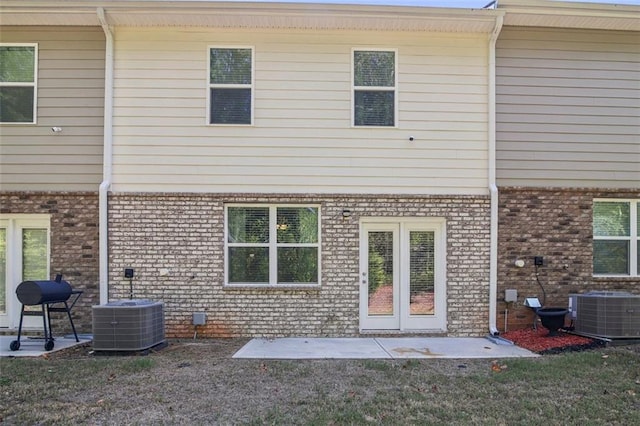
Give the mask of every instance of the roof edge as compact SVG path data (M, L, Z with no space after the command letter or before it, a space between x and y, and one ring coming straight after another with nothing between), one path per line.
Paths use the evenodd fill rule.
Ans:
M343 5L314 3L214 2L176 1L151 0L147 1L87 1L3 0L0 10L2 25L99 25L95 10L100 7L104 9L109 25L130 27L183 26L238 28L354 29L359 30L428 31L488 33L493 29L496 16L502 15L501 11L480 9L466 9L396 6Z
M498 4L498 10L505 11L505 25L510 26L572 28L629 31L640 31L640 6L630 5L540 0L501 0Z

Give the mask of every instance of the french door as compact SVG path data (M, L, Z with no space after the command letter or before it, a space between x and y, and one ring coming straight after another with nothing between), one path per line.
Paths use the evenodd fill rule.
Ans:
M48 216L40 215L26 215L4 216L0 217L0 327L7 328L17 328L20 316L21 305L17 299L15 292L18 285L24 280L42 280L49 279L49 261L50 245L49 234L50 220ZM28 327L40 325L43 320L33 317L25 317L24 326Z
M360 330L437 331L446 331L446 294L445 233L443 220L422 220L384 221L372 219L361 223L360 262Z

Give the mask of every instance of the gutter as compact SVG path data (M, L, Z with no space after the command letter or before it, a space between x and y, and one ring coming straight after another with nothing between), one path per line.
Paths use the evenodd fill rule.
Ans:
M106 20L104 9L100 7L96 12L106 38L105 55L105 81L104 104L103 174L103 180L99 188L99 292L100 296L99 303L105 305L108 301L109 269L108 254L108 195L111 187L112 171L113 133L113 85L114 51L113 34Z
M496 51L496 43L504 22L504 15L500 15L496 17L495 26L491 34L489 42L488 75L488 139L489 146L488 161L488 168L489 174L488 185L490 193L490 261L489 284L489 331L492 336L498 336L499 332L496 325L497 309L497 284L498 254L498 188L496 182Z

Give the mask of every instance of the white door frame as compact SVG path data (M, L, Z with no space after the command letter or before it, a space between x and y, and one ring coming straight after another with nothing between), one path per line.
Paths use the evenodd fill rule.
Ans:
M360 330L391 330L400 328L400 258L398 254L400 251L400 227L398 223L361 222L360 227L360 296ZM393 255L393 273L392 277L393 285L393 290L392 294L393 300L393 315L388 315L370 316L368 311L369 305L369 278L368 274L369 270L368 254L369 238L369 232L377 232L393 232L393 241L392 245Z
M447 328L446 265L446 222L444 218L399 218L395 217L383 218L369 217L360 219L360 331L390 330L399 331L414 331L445 332ZM368 316L368 235L369 231L394 231L394 242L393 246L394 254L394 315L384 316ZM433 315L411 315L409 311L409 266L410 258L407 252L409 245L409 235L411 231L434 231L435 270L434 279L435 286L434 290L435 294L434 305L435 311Z
M18 327L20 317L21 305L16 296L15 292L17 287L22 281L22 230L47 228L47 276L42 279L49 279L50 271L50 255L51 251L50 230L50 215L42 214L13 214L11 215L0 215L0 227L7 229L6 236L6 272L5 276L6 290L6 313L0 315L0 328L6 328L13 329ZM23 328L42 327L42 319L37 317L24 316Z

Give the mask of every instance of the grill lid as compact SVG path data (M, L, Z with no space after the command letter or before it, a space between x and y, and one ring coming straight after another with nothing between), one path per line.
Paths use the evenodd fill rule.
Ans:
M64 302L68 300L72 292L72 286L66 281L61 280L59 281L43 280L41 281L24 281L17 286L16 293L18 300L24 305L38 305L46 303Z

